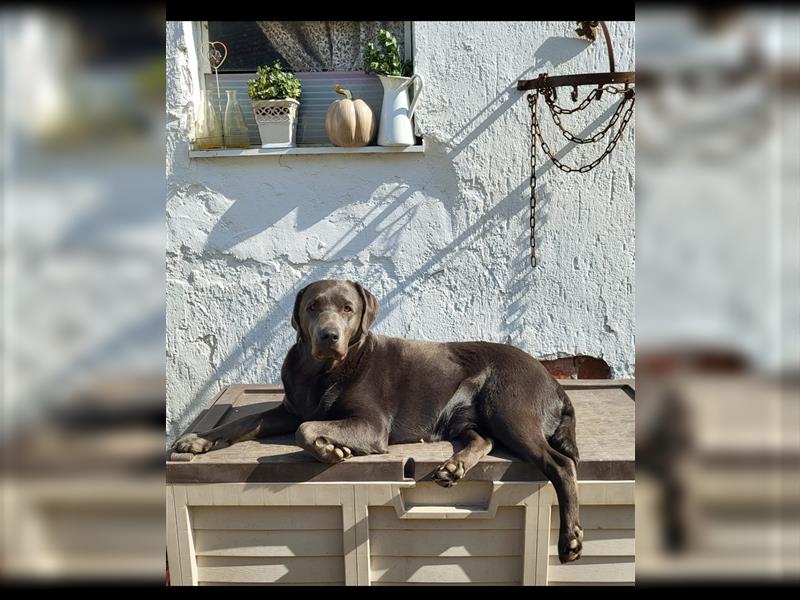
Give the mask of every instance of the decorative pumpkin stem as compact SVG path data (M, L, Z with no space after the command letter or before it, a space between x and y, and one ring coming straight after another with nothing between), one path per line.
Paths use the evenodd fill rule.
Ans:
M352 100L352 94L350 90L343 88L338 84L336 84L335 91L339 94L344 95L348 100Z

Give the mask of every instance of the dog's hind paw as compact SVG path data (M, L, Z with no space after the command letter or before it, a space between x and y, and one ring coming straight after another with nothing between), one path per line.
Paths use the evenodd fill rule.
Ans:
M320 460L329 463L335 463L340 462L352 456L352 452L347 446L338 446L332 443L326 437L318 437L314 442L314 450Z
M446 487L451 487L457 483L465 474L464 462L460 461L454 461L451 459L441 465L434 473L432 477L435 482L441 486Z
M215 445L212 441L199 436L195 433L189 433L178 439L173 445L173 451L181 453L188 453L197 454L204 453L210 450Z
M583 528L579 525L575 525L571 532L565 536L560 536L558 545L559 559L562 564L574 561L580 558L582 550Z

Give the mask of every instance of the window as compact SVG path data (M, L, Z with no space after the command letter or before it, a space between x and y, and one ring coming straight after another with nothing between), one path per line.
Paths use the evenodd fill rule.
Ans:
M354 97L362 98L373 110L377 119L380 114L383 91L377 76L363 72L363 51L367 42L377 40L377 32L382 28L394 33L404 58L411 58L411 23L399 21L208 21L203 28L203 48L208 48L207 41L223 41L229 53L216 76L205 57L203 75L205 88L214 91L218 87L223 98L227 88L236 90L249 127L251 145L261 145L247 90L246 81L253 77L257 67L280 60L285 69L293 71L303 85L297 130L297 144L330 145L324 126L325 115L330 102L342 98L333 91L337 83L353 92Z

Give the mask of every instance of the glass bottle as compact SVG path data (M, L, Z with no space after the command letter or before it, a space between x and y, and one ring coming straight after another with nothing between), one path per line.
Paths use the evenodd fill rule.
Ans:
M246 124L244 114L238 101L236 90L227 90L227 101L224 118L224 142L226 147L233 148L247 148L250 146L249 135L249 130Z
M201 90L201 99L195 125L195 149L210 149L223 147L223 129L219 111L208 90Z

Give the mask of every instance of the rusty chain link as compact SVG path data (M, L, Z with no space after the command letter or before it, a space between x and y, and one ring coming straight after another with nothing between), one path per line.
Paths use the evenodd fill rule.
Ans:
M536 140L538 139L543 151L560 170L567 173L576 172L585 173L595 168L613 151L632 116L635 100L634 88L620 89L611 86L604 86L593 89L579 105L571 110L556 105L552 88L544 88L543 93L553 119L564 137L575 143L581 144L597 142L614 126L622 115L620 126L610 139L605 149L600 156L590 163L579 167L571 167L561 162L554 154L543 138L537 112L539 89L535 89L527 98L531 112L531 148L530 163L531 167L530 188L530 236L531 266L536 267L538 263L536 255L535 230L537 197L536 192ZM603 129L589 138L579 138L564 128L558 115L574 113L584 109L594 100L599 98L604 90L613 94L624 94L609 122Z
M562 108L555 105L553 97L545 95L545 100L550 110L552 118L564 137L570 141L580 144L593 143L598 141L604 137L607 132L611 129L618 120L626 104L629 100L633 101L633 95L626 93L620 101L614 113L605 127L589 138L581 138L576 136L564 128L560 119L559 114L570 114L575 111L567 111L562 109L560 113L557 109ZM594 91L600 91L597 87Z

